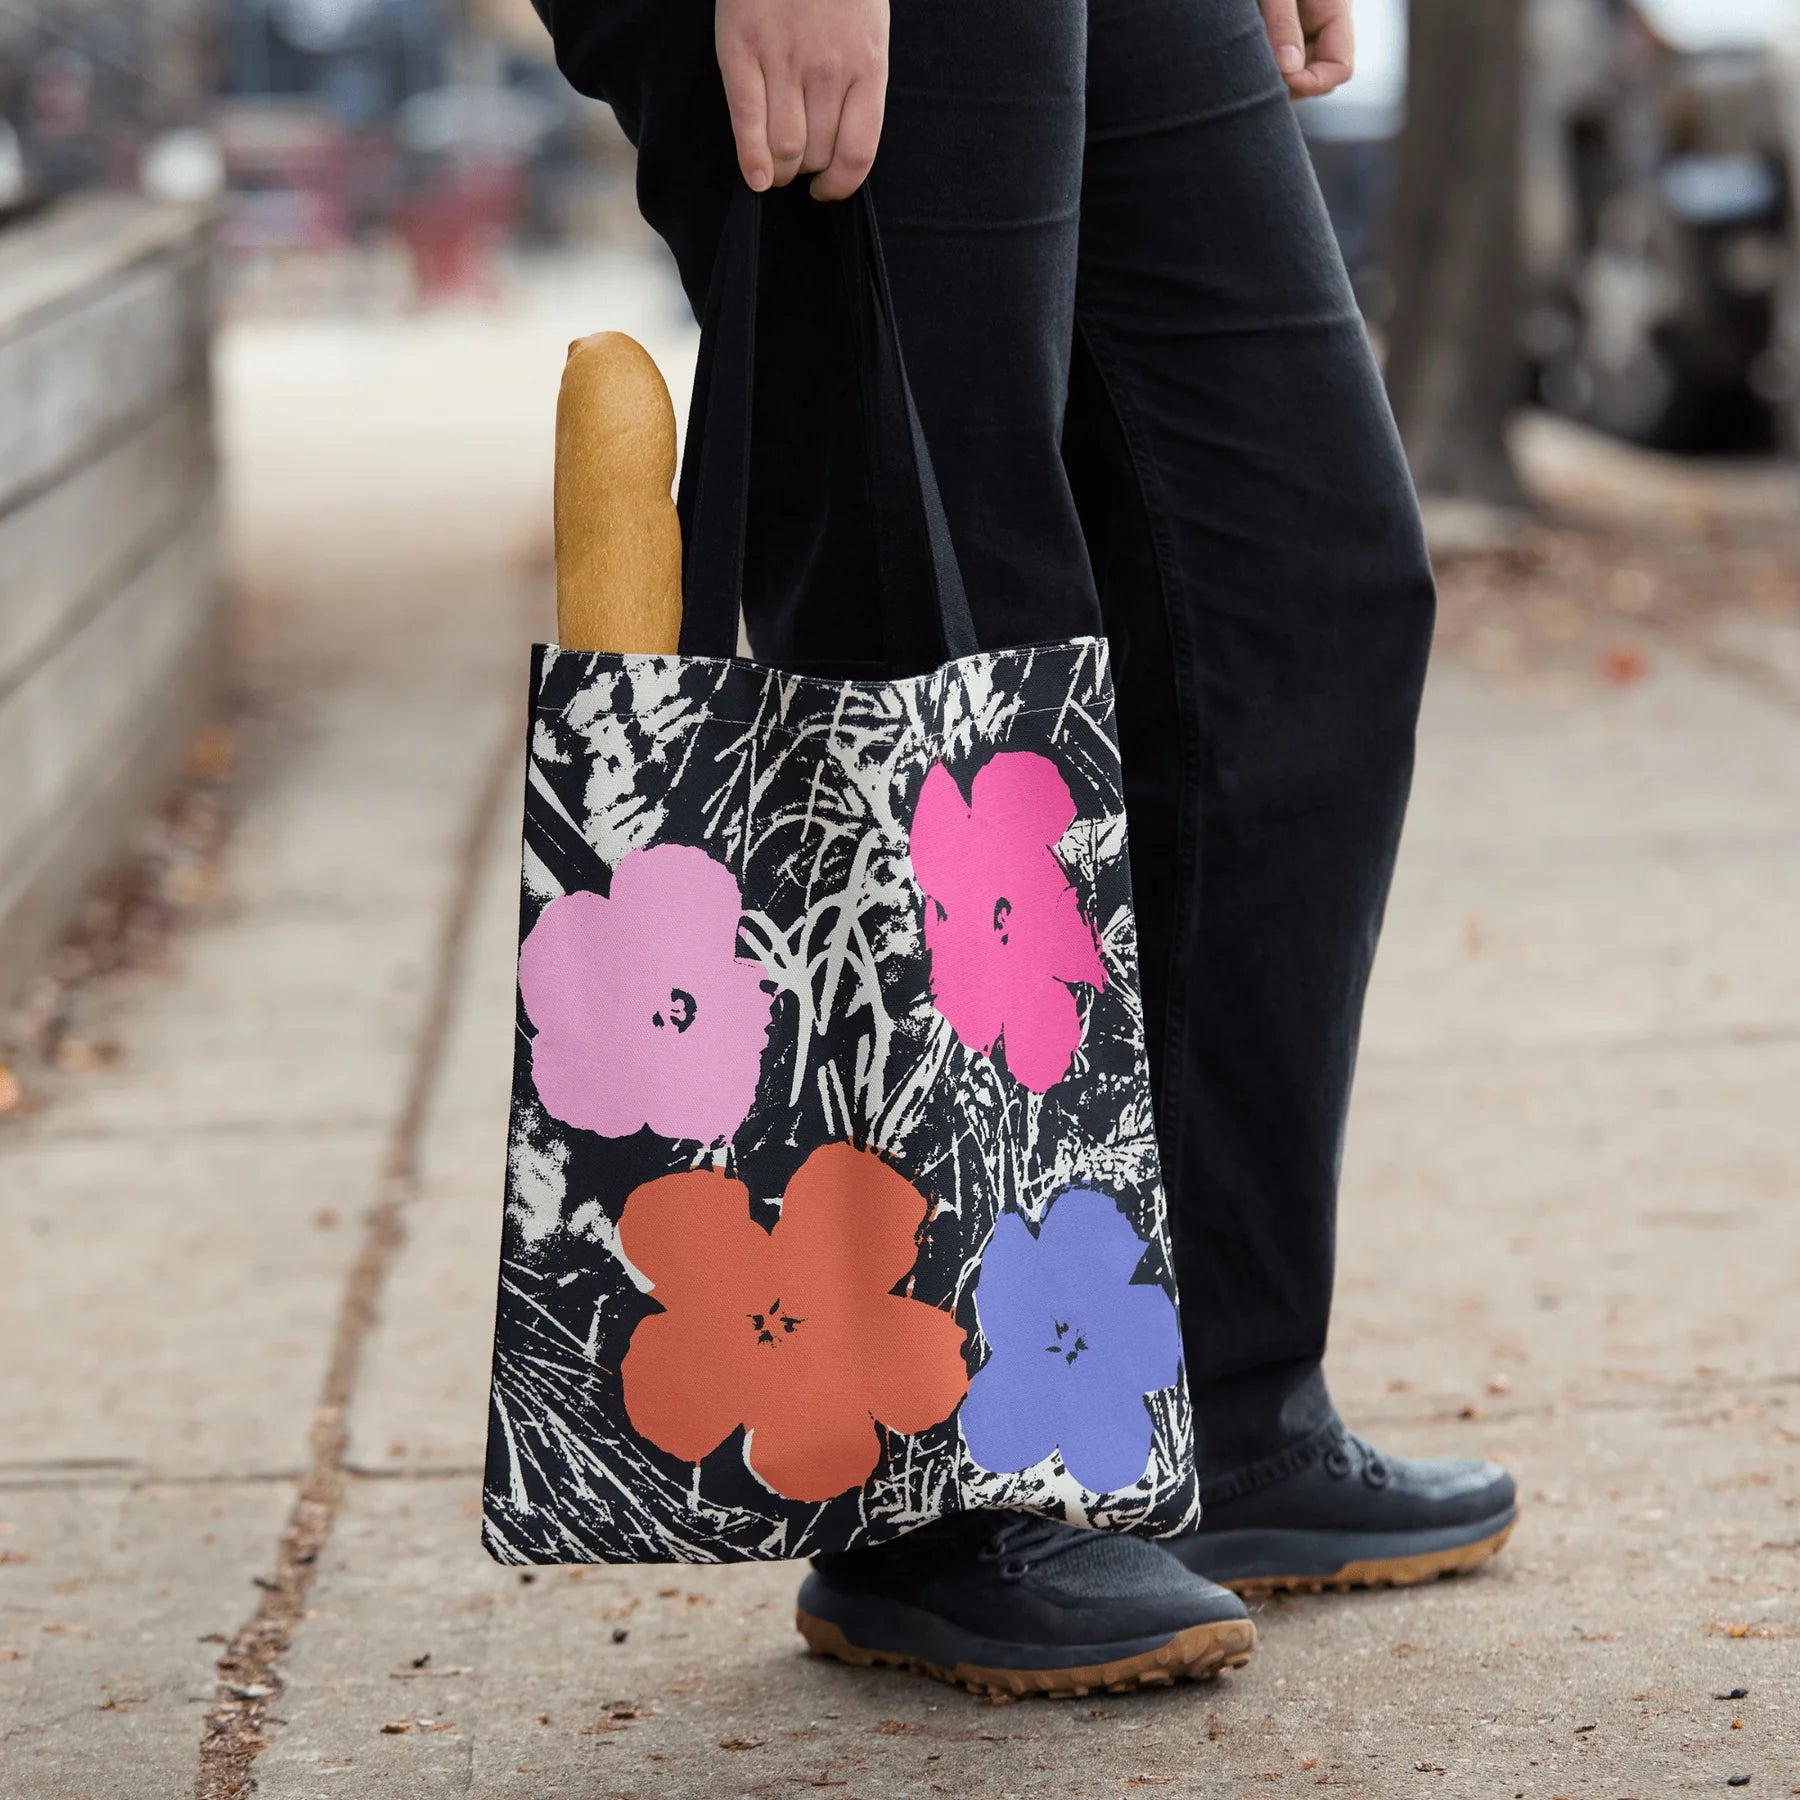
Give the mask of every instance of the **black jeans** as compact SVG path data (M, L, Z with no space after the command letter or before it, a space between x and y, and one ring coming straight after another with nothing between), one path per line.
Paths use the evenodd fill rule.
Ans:
M1321 1372L1332 1288L1337 1177L1361 1008L1404 810L1435 599L1413 493L1378 375L1254 0L894 0L888 116L873 180L908 363L984 647L1104 630L1114 651L1146 1014L1205 1492L1223 1498L1300 1466L1336 1424ZM746 619L758 654L815 661L879 656L877 611L845 600L870 591L866 514L843 309L821 208L796 184L775 205L767 245ZM673 250L695 304L703 298L735 165L706 0L547 0L562 68L580 90L610 99L639 151L639 202Z

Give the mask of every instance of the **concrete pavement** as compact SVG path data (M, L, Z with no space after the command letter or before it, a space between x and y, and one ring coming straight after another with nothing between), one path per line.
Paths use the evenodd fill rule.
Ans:
M1260 1605L1261 1651L1241 1674L1179 1693L996 1709L926 1683L807 1662L791 1629L791 1569L503 1571L478 1548L478 1492L510 1049L519 710L525 642L550 630L545 563L550 410L564 339L600 323L636 331L671 369L691 354L674 295L623 260L534 287L511 311L359 327L261 323L228 338L221 371L249 671L277 706L212 914L175 944L169 974L113 983L86 1002L126 1050L116 1067L55 1079L39 1112L0 1127L0 1216L10 1272L0 1338L0 1794L42 1800L255 1792L260 1798L673 1800L831 1788L847 1796L1242 1796L1325 1787L1372 1796L1619 1796L1710 1791L1745 1773L1751 1795L1800 1791L1800 1124L1800 685L1787 687L1800 624L1725 610L1705 644L1648 641L1649 675L1626 685L1497 679L1448 652L1433 671L1414 808L1373 995L1348 1161L1332 1380L1351 1420L1393 1450L1494 1454L1518 1471L1528 1510L1509 1550L1480 1576L1427 1590ZM264 1678L219 1684L221 1652Z

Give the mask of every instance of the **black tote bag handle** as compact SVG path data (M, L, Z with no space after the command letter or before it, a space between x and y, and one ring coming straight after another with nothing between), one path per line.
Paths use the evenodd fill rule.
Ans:
M890 288L867 184L851 200L832 205L854 327L874 519L885 659L901 672L976 653L978 647L927 446L901 358ZM684 540L683 605L680 651L684 656L734 656L742 591L749 488L759 258L764 201L741 186L730 208L706 309L678 497Z

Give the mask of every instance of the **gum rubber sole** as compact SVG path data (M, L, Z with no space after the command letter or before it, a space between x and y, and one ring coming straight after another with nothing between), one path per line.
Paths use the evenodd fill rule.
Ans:
M1201 1680L1246 1663L1255 1646L1255 1627L1249 1620L1227 1620L1189 1627L1154 1649L1109 1662L1068 1668L1017 1669L961 1663L946 1667L908 1653L867 1648L852 1643L839 1626L801 1610L795 1620L811 1655L832 1658L860 1668L891 1668L926 1675L990 1699L1004 1701L1028 1697L1081 1698L1097 1692L1120 1693L1148 1687L1169 1686L1179 1680Z
M1291 1593L1299 1594L1411 1586L1467 1571L1487 1562L1505 1546L1517 1520L1511 1518L1500 1530L1477 1542L1406 1556L1350 1561L1330 1575L1283 1575L1220 1579L1220 1584L1242 1597L1252 1598Z

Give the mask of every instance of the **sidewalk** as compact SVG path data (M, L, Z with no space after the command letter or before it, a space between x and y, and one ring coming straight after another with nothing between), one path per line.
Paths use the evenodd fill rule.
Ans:
M564 342L595 323L633 330L673 373L692 354L675 295L621 260L534 289L512 312L352 326L264 322L234 332L220 368L248 660L257 688L284 697L210 916L173 944L173 969L98 996L123 1061L58 1083L36 1115L0 1124L0 1225L11 1263L0 1343L0 1792L10 1800L212 1799L249 1773L258 1799L700 1800L828 1788L854 1800L913 1794L1101 1800L1339 1789L1369 1796L1618 1796L1710 1791L1745 1773L1751 1795L1800 1792L1800 1206L1800 685L1787 626L1737 622L1719 655L1650 642L1648 677L1618 688L1500 680L1448 652L1433 671L1413 814L1373 994L1349 1152L1332 1379L1346 1414L1394 1451L1493 1454L1517 1470L1528 1508L1510 1549L1484 1574L1425 1590L1262 1604L1260 1653L1241 1674L1178 1693L994 1709L936 1685L807 1662L791 1629L792 1569L503 1571L478 1546L479 1476L510 1058L523 647L552 629L547 567L550 416Z

